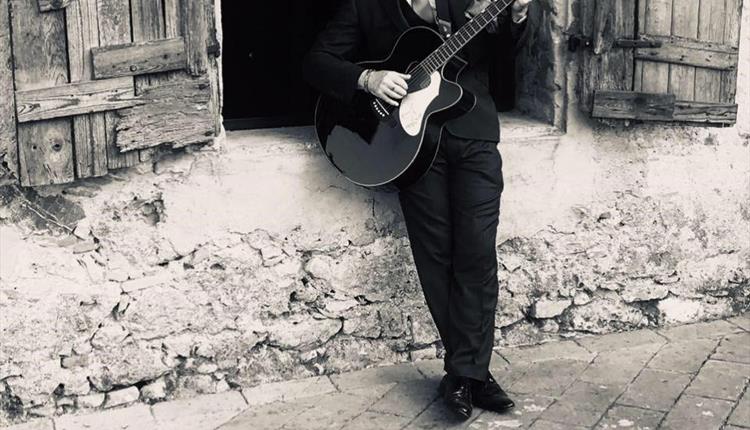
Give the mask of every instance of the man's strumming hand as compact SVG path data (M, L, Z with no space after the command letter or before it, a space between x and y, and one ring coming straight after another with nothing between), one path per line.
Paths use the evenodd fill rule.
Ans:
M366 71L360 76L359 83L360 88L381 99L393 106L398 106L399 102L407 93L408 87L407 80L411 78L411 75L399 73L394 71L387 71Z
M531 4L533 0L515 0L511 7L512 15L513 22L518 23L522 22L526 17L528 12L528 8L530 4Z

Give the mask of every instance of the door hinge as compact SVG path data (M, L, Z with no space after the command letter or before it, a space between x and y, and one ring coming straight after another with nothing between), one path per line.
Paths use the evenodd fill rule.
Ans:
M581 48L588 48L592 46L592 41L591 37L586 36L579 34L574 34L569 36L568 41L568 50L571 52L575 52Z
M635 39L629 38L619 38L614 41L613 47L618 48L630 49L641 48L657 48L663 46L663 42L658 40L654 40L646 38ZM593 41L591 37L586 36L579 34L569 35L568 42L568 48L570 52L575 52L582 48L591 48L593 45Z

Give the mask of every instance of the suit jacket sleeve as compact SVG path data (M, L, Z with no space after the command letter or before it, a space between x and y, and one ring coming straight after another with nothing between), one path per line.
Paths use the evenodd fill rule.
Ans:
M356 0L345 0L337 13L320 34L303 61L303 75L310 84L322 93L349 103L356 95L358 78L365 69L354 63L355 58L363 40L359 24L359 19Z

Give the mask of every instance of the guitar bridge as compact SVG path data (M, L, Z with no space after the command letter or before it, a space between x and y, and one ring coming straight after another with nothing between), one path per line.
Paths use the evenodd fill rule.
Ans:
M372 109L376 116L377 116L382 120L386 119L390 114L389 110L385 107L379 99L374 99L371 103Z

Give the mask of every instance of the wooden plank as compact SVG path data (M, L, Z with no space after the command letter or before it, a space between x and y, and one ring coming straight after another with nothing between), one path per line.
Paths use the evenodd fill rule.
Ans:
M725 0L700 0L700 4L698 36L699 40L714 43L723 43L724 36L725 16ZM695 78L695 100L706 102L719 102L721 90L721 71L713 70L702 68L697 68Z
M643 28L639 28L640 34L649 36L656 35L668 36L671 35L672 16L672 0L639 0L645 3L644 19L640 20L639 25ZM669 91L669 65L664 63L638 60L641 65L642 72L641 85L641 91L652 93L665 93Z
M634 34L636 6L635 0L601 0L581 2L582 19L582 28L590 33L593 43L593 49L584 51L581 74L583 81L581 99L582 105L590 111L593 107L593 94L599 90L632 90L633 80L633 50L613 48L615 40L619 38L632 38Z
M742 5L742 0L726 0L726 8L724 34L724 44L739 48L741 27ZM737 70L722 72L720 101L726 103L734 103L737 89Z
M97 0L97 8L100 32L100 45L103 46L131 43L130 6L129 0ZM121 153L115 142L115 130L118 119L115 112L105 112L107 139L107 162L109 170L132 166L139 163L138 153Z
M193 76L197 76L204 75L207 71L208 58L207 54L208 40L208 27L206 17L206 0L180 0L183 34L185 38L186 52L187 56L188 72Z
M0 0L0 185L17 182L18 178L18 151L16 133L14 88L12 62L11 41L8 0Z
M672 67L673 71L677 70L679 74L689 69L694 71L694 66L720 70L731 70L736 68L738 60L738 53L715 51L706 48L694 43L690 44L681 45L677 43L674 43L655 48L637 48L634 56L638 59L671 63L677 65L681 68Z
M97 48L92 51L94 75L96 79L100 79L147 74L183 69L186 67L185 42L180 36L176 38L166 39Z
M11 21L16 91L23 91L54 86L68 83L68 69L64 17L61 11L41 13L35 0L11 0ZM38 123L18 125L18 134L21 185L30 186L72 182L74 178L72 130L70 119L56 119Z
M45 12L64 9L71 4L72 0L38 0L38 8L40 12Z
M67 37L68 43L68 55L71 82L85 82L92 80L91 49L99 45L99 37L98 14L95 0L78 0L70 5L66 10ZM106 124L104 113L99 112L88 115L81 115L73 117L73 131L76 174L78 178L104 176L107 172ZM72 106L74 100L68 100L68 106ZM84 100L90 102L92 98L87 96ZM55 112L59 109L52 109L47 112Z
M725 124L732 124L736 122L738 108L737 104L712 103L689 101L676 101L673 120L698 123Z
M672 120L675 107L675 96L672 94L639 93L630 91L596 91L594 99L593 117L602 118L629 119L648 120Z
M674 0L672 23L672 35L685 38L697 38L698 31L699 11L699 0ZM695 96L695 67L691 65L675 64L670 64L670 80L669 91L675 94L679 100L694 100ZM676 60L683 56L687 60L694 58L696 61L702 59L691 56L687 50L672 49L666 47L660 50L665 56Z
M154 142L170 144L173 148L210 141L214 135L214 120L208 113L210 98L210 82L207 77L195 78L186 76L179 80L175 80L145 89L139 97L146 103L139 106L119 111L120 120L117 127L116 143L122 150L127 151L153 146Z
M221 114L221 96L219 86L220 78L218 58L220 54L221 48L217 32L217 13L216 9L217 5L212 1L208 1L207 6L208 10L207 14L209 27L209 44L208 53L209 51L208 75L211 82L211 114L214 120L215 126L215 136L221 135L223 125Z
M16 92L18 122L22 123L36 121L115 110L134 106L140 103L135 97L131 78L126 77L61 85L45 88Z

